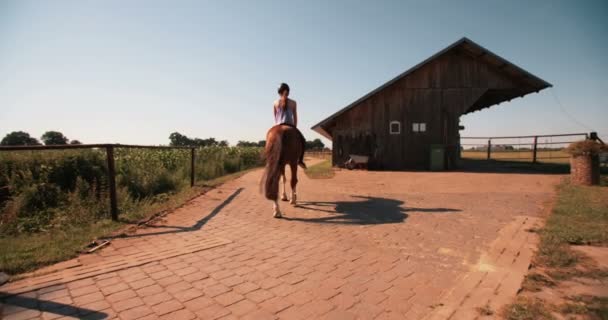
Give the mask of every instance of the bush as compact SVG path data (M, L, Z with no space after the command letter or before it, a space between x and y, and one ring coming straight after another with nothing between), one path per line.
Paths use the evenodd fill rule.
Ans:
M592 140L581 140L583 141L572 142L564 151L574 156L589 155L598 155L603 152L608 152L608 146L596 141Z

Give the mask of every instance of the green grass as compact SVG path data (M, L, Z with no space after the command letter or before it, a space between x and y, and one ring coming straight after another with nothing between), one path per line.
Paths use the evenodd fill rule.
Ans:
M573 267L579 260L579 255L570 250L569 245L576 244L584 244L604 246L608 245L608 188L601 186L590 187L574 186L565 183L559 186L558 197L551 216L547 220L546 225L541 232L541 241L537 258L542 266L557 268Z
M557 198L551 214L548 218L545 226L540 232L540 244L534 263L536 268L543 270L545 275L538 273L531 273L527 275L522 284L522 288L529 293L536 292L556 286L562 281L574 278L584 278L605 281L608 277L608 270L603 266L598 266L590 259L571 249L571 245L586 244L584 245L608 246L608 192L606 176L602 176L602 186L587 187L583 186L574 186L564 182L558 187ZM566 315L596 315L598 319L608 319L608 299L599 297L588 296L564 297L572 301L558 305L554 305L544 300L527 296L521 296L513 303L504 309L505 318L511 320L540 319L554 319L549 310Z
M599 297L587 295L580 295L569 298L574 302L572 303L567 303L563 305L560 311L566 314L586 314L593 313L597 315L597 319L608 319L608 297Z
M46 233L22 234L14 236L0 238L0 270L9 274L15 274L33 270L39 267L47 265L74 257L82 250L87 243L96 238L110 233L124 224L108 220L102 220L88 225L72 226Z
M507 306L504 311L504 318L508 320L551 320L555 319L551 314L549 308L545 305L544 301L540 299L523 297L519 297L515 302Z
M332 178L335 174L333 170L332 165L330 160L325 160L307 168L305 172L308 177L312 179L325 179Z
M76 257L92 240L109 236L128 225L134 224L157 213L175 208L208 189L208 187L196 187L182 190L181 192L152 199L146 199L130 205L124 213L119 216L119 221L114 221L107 219L94 220L89 223L70 224L44 232L14 234L0 237L0 270L11 275L31 271L44 266ZM211 183L215 184L212 179Z

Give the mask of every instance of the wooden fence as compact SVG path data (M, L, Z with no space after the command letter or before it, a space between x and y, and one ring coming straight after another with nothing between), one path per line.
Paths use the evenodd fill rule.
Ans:
M570 156L562 150L569 144L576 141L587 139L595 133L568 133L566 134L540 135L516 136L472 137L461 137L461 144L460 150L462 158L482 159L491 160L526 161L534 163L541 162L567 162Z

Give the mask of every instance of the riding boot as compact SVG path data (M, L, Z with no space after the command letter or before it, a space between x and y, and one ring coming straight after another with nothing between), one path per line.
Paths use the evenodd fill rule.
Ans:
M302 153L299 160L298 164L301 168L306 169L308 168L304 162L304 157L306 146L306 141L303 135L299 130L300 135L302 143Z

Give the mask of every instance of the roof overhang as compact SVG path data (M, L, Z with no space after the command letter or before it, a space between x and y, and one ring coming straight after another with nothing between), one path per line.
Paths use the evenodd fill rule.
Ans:
M505 59L493 53L480 45L465 37L459 40L387 82L345 107L310 128L330 140L332 139L331 129L336 118L394 83L412 73L431 61L450 51L459 49L476 59L488 63L517 81L519 87L509 90L489 90L483 94L481 98L466 110L465 114L483 109L518 97L522 97L530 93L539 91L552 86L551 84L535 76Z

